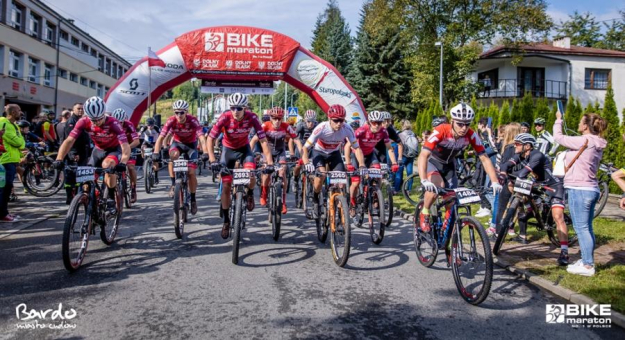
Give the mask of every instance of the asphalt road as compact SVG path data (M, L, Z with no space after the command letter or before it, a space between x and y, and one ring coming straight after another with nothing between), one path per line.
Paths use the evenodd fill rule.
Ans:
M616 326L609 329L575 329L568 325L546 323L546 304L563 302L496 267L491 294L480 307L468 305L458 295L451 272L441 260L428 270L417 262L409 224L397 217L380 246L372 245L367 231L359 228L353 235L353 249L347 266L341 269L333 263L329 246L317 242L312 221L306 220L301 211L292 208L283 219L283 233L278 243L272 240L265 210L259 207L248 215L248 229L244 232L239 265L231 264L232 241L220 238L221 221L215 196L216 186L203 176L198 194L200 211L187 223L185 239L176 239L173 228L172 201L166 197L166 187L162 183L153 194L140 193L138 205L124 212L123 224L114 245L106 246L96 237L92 237L85 261L78 272L70 275L63 267L61 256L62 217L50 219L0 240L0 338L33 339L59 338L68 339L230 339L485 339L496 338L519 339L622 339L625 332ZM37 322L41 325L52 323L76 328L58 329L19 329L29 323L17 318L16 309L22 303L21 311L58 309L60 302L67 319L53 318L51 312ZM61 195L44 201L51 210L63 208Z

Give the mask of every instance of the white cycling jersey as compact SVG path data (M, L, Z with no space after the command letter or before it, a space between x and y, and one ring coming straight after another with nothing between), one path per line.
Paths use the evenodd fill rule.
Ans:
M342 144L347 140L351 141L352 148L357 149L359 146L353 130L349 125L345 124L337 131L334 131L330 125L329 121L320 123L318 126L317 125L305 143L305 147L309 149L314 146L314 150L327 154L338 151Z

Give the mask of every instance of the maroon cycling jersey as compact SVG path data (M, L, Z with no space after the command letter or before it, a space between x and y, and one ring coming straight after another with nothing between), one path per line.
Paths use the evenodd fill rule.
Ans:
M69 136L75 139L78 138L83 131L88 133L96 148L104 150L115 148L123 143L128 143L127 137L120 123L112 117L106 116L104 123L100 126L96 126L88 117L84 117L78 120L72 131L70 132Z
M173 134L174 140L176 142L187 144L195 143L197 141L198 137L202 137L203 133L202 125L199 122L194 116L187 114L186 119L184 123L179 123L177 118L174 116L170 117L166 122L161 131L160 136L164 137L169 134Z
M128 143L131 144L134 140L139 139L139 136L134 125L134 124L129 121L126 121L122 122L122 127L125 131Z
M457 139L454 137L451 125L447 123L436 127L428 139L424 144L423 148L427 150L431 151L431 156L436 160L445 164L449 164L462 152L467 148L470 143L478 156L485 152L485 149L478 134L469 128L466 135Z
M265 139L266 135L256 114L250 111L245 111L243 118L239 121L235 119L231 111L227 111L222 113L219 119L210 132L209 137L213 139L217 138L223 129L224 133L222 143L226 147L233 149L238 149L249 145L249 135L251 130L254 129L259 139Z
M281 122L277 129L272 122L265 122L262 126L266 136L270 149L273 154L286 150L286 143L289 139L298 137L294 130L289 124L285 122Z
M362 151L364 156L370 155L374 150L378 142L383 141L384 144L390 143L389 135L386 129L382 127L375 133L372 132L369 125L367 124L355 130L355 136Z

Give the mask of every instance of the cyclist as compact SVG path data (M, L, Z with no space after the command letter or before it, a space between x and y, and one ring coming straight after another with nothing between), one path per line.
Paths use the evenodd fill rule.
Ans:
M167 119L156 142L152 157L156 163L160 158L160 151L166 136L171 134L174 137L169 149L170 164L169 162L168 167L171 183L169 197L173 199L175 186L175 176L173 170L173 162L179 158L181 153L185 153L190 161L196 161L198 158L198 139L202 148L206 151L206 146L202 137L202 126L196 118L188 113L189 104L183 100L178 100L173 103L172 108L175 115ZM189 167L188 177L189 190L191 198L191 215L197 214L196 192L197 186L197 179L195 170L197 167L197 163L190 162Z
M353 130L350 126L345 124L346 110L342 105L334 104L328 110L327 115L330 120L319 124L313 131L304 146L301 156L307 172L311 173L316 169L323 175L315 177L313 185L314 189L313 201L314 205L313 213L313 217L317 218L316 213L318 209L319 199L323 181L325 181L326 165L329 165L330 171L345 171L344 165L340 150L341 145L346 141L350 142L359 165L360 175L366 175L367 170L364 159L363 153L354 134ZM309 162L308 150L313 147L312 154L312 162Z
M139 135L136 130L134 124L129 121L125 110L119 108L114 110L111 116L120 122L126 134L131 150L131 156L127 164L129 179L130 177L131 195L131 202L135 203L137 199L136 189L137 181L136 160L136 156L133 156L132 154L134 150L140 143L139 139Z
M359 128L355 132L355 136L362 151L366 168L380 168L380 163L374 150L376 145L380 142L384 143L389 153L388 154L392 164L391 171L395 173L399 169L390 141L387 130L382 125L384 118L381 112L377 111L371 111L368 115L368 123ZM353 175L350 188L350 215L354 217L356 209L356 198L358 194L359 185L361 178ZM352 144L348 141L344 146L346 162L352 160L348 167L348 171L352 172L355 170L356 158L351 152Z
M381 113L383 116L384 121L382 125L387 131L391 142L397 146L397 156L396 158L398 163L402 163L403 153L403 145L400 138L398 133L392 124L392 116L389 112L383 111ZM380 163L385 163L391 165L389 161L391 159L388 156L386 145L383 141L379 141L375 147L378 159ZM394 186L394 176L389 177L393 183L391 183L391 188L395 187ZM393 145L393 153L395 153L395 148Z
M63 160L81 134L86 131L95 145L88 163L89 166L106 168L110 169L114 168L119 171L125 171L127 162L130 158L130 147L128 143L127 137L120 123L113 118L105 115L106 107L106 103L99 97L95 96L88 99L84 105L84 116L76 124L73 129L60 147L55 163L55 167L62 169L64 166ZM108 188L115 189L117 184L117 175L106 173L104 181ZM114 198L115 190L109 190L109 198L113 200L108 202L108 209L112 214L116 213Z
M290 154L294 155L293 144L289 141L294 140L299 150L303 147L292 127L288 123L283 122L284 114L284 110L280 107L275 107L270 110L269 114L271 119L270 122L263 123L262 127L272 154L272 159L279 162L280 164L286 164L286 146L288 145ZM261 175L261 190L260 203L264 207L267 203L268 188L270 183L270 177L266 174ZM283 165L278 174L283 178L283 190L282 195L283 199L282 214L287 214L286 197L286 166ZM250 143L252 149L254 149L254 145L259 141L259 136L254 136Z
M297 164L294 168L294 178L299 179L302 164L303 164L301 156L302 148L303 145L312 133L317 124L317 113L313 110L307 110L305 113L304 123L297 126L296 133L301 146L295 149L295 157L299 160Z
M559 146L555 141L553 137L549 132L544 129L545 122L545 118L538 118L534 121L534 125L537 132L537 136L536 149L548 156L553 156L557 150Z
M447 117L443 115L444 116L437 116L432 119L432 128L435 128L440 125L446 123L448 123Z
M458 179L456 173L456 159L470 144L478 156L491 180L491 187L494 193L500 192L502 188L498 181L496 170L487 155L478 134L469 127L475 116L473 109L468 105L461 103L452 108L450 112L452 120L451 124L444 123L434 128L432 133L424 145L418 160L418 170L422 185L425 189L424 204L419 216L419 226L423 232L429 232L431 228L430 223L430 208L438 194L437 187L444 187L452 190L458 186Z
M508 173L522 179L526 179L531 175L537 182L547 186L553 190L547 190L550 197L551 210L553 218L556 224L561 245L561 252L558 262L561 265L567 265L569 260L568 251L568 234L563 212L565 207L564 200L564 187L562 182L551 174L552 168L550 159L540 151L535 148L536 138L528 133L521 133L514 137L515 154L512 158L500 165L500 179L503 184L507 183L507 177ZM526 216L519 216L518 220L520 231L518 241L523 244L527 244L526 234L527 224L530 215ZM500 196L499 204L499 208L504 210L507 205L510 195L504 194ZM513 187L510 183L508 192L513 193Z
M207 140L209 158L213 171L219 171L224 166L231 170L235 168L237 161L246 169L255 169L254 156L250 147L248 138L251 128L255 130L267 163L266 170L269 173L273 171L273 159L267 143L265 133L256 114L246 109L248 104L248 99L246 95L239 93L234 93L228 97L227 103L230 107L230 111L223 112L212 129ZM221 236L225 240L229 237L230 225L229 209L231 204L232 175L222 174L221 179L222 188L221 207L224 220ZM253 191L255 184L255 176L251 176L246 197L248 211L252 211L254 207L254 198ZM223 146L219 163L216 162L213 148L215 139L223 132L222 142Z
M154 148L154 145L159 136L160 133L155 125L155 120L152 118L148 118L146 121L146 126L142 130L140 137L143 141L141 148L142 157L144 157L144 148ZM158 174L158 168L160 165L160 163L153 165L154 169L154 183L157 184L159 183Z
M527 122L522 122L521 125L521 133L529 133L531 127L529 123Z

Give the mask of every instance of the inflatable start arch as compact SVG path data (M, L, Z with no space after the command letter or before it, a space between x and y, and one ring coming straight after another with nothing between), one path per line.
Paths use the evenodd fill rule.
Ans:
M273 31L258 28L239 26L222 26L200 29L186 33L176 38L174 42L157 52L158 57L164 62L164 67L152 65L150 73L147 56L140 60L114 85L106 95L105 100L110 111L120 107L131 114L131 121L137 125L148 104L148 92L151 88L151 98L155 100L166 91L192 78L212 80L269 81L283 80L310 96L325 112L331 104L339 104L344 105L348 113L347 120L366 119L364 107L358 95L333 66L318 57L287 36Z

